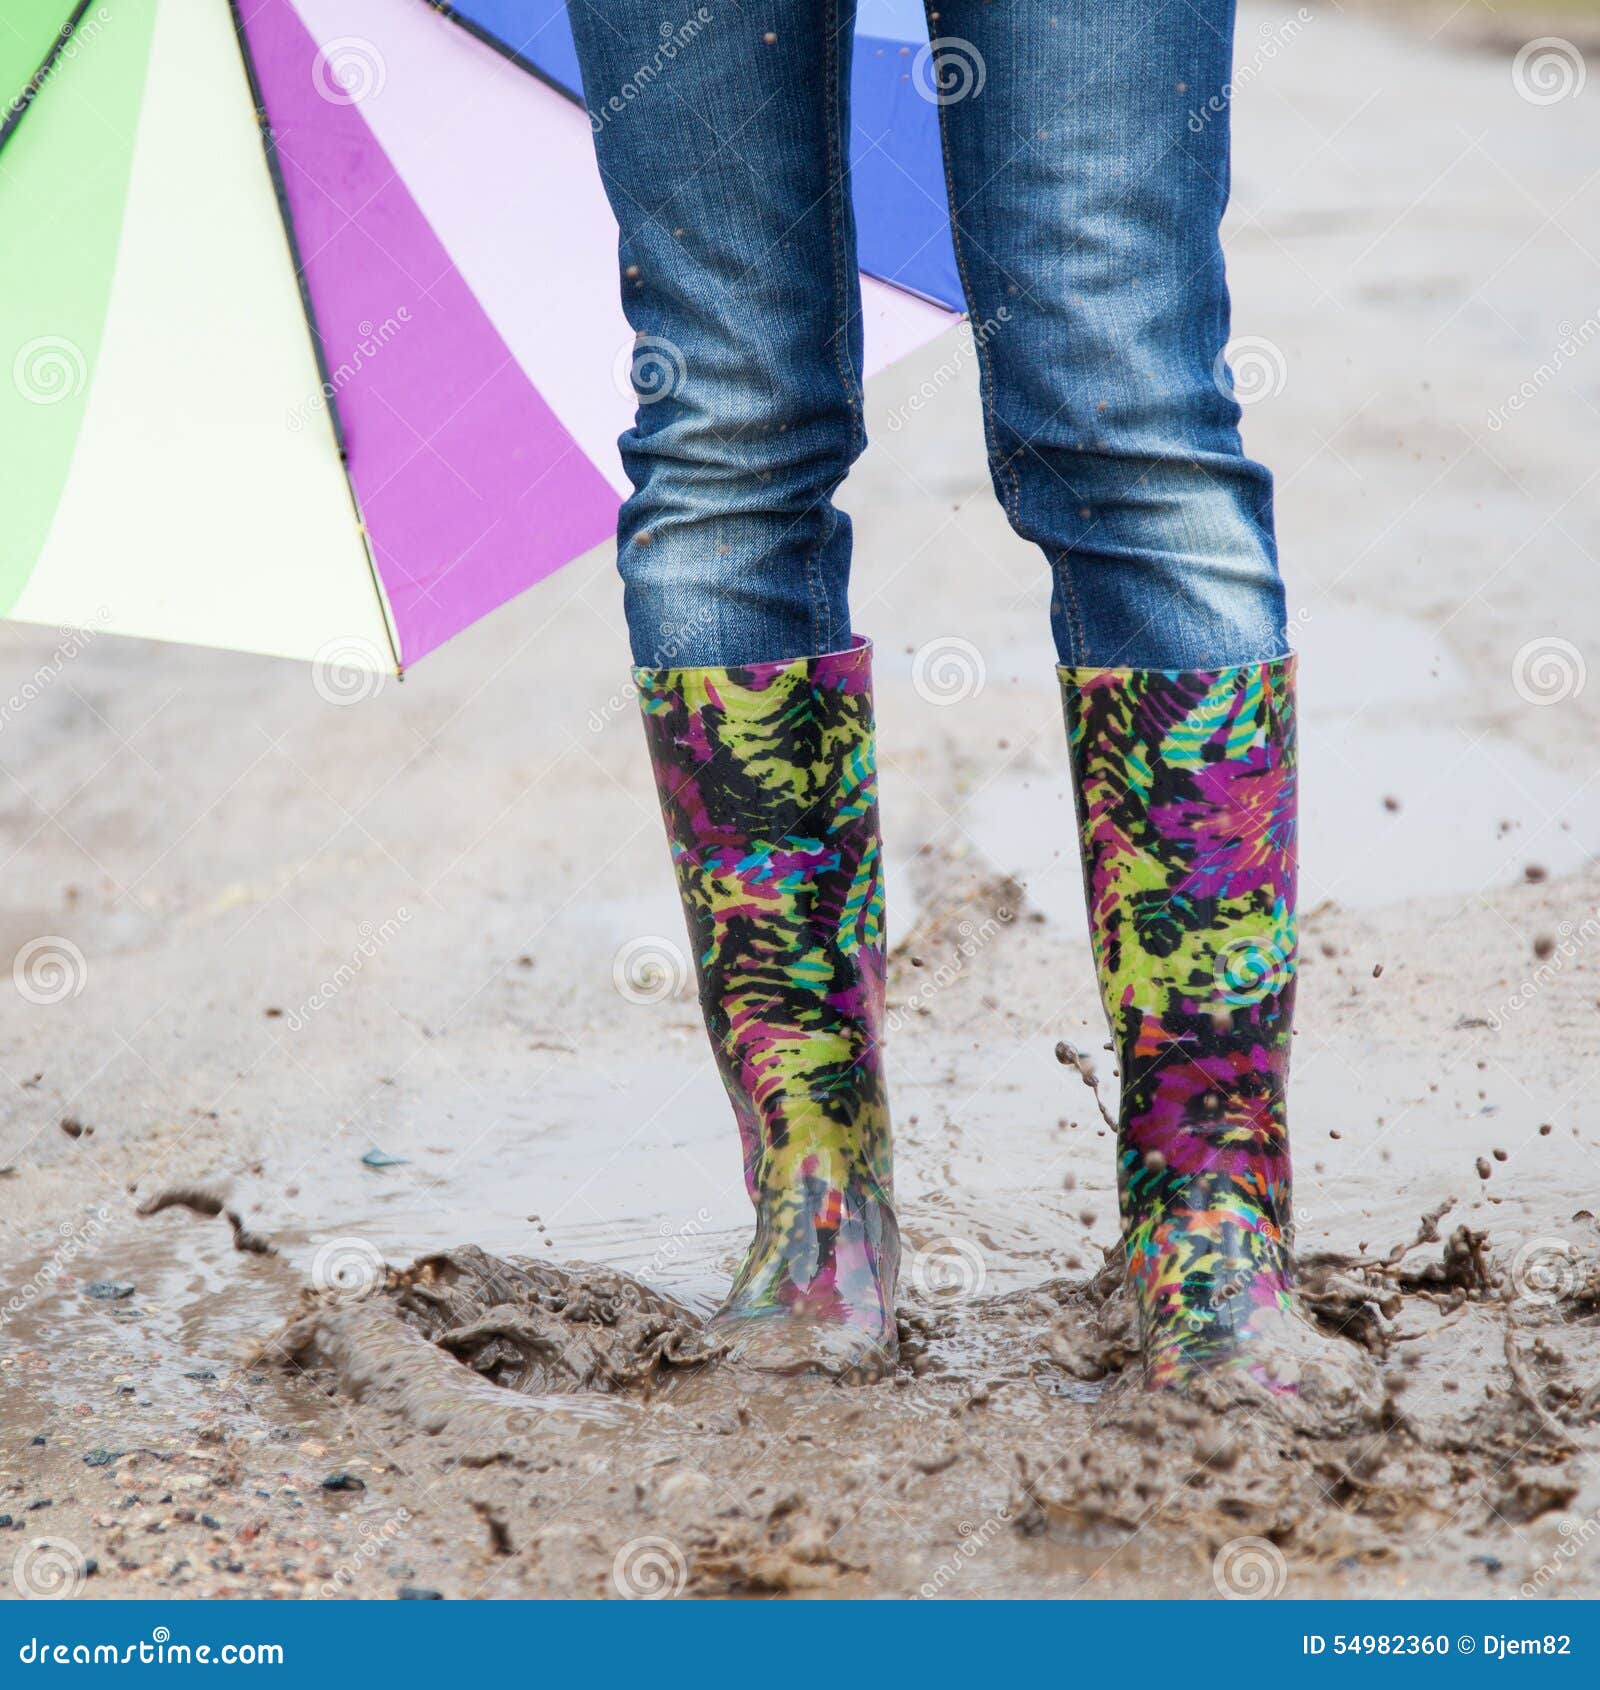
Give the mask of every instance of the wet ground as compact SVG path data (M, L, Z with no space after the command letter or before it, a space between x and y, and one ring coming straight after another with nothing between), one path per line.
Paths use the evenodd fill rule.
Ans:
M741 1377L695 1353L692 1317L715 1304L743 1247L748 1217L733 1132L703 1045L623 659L608 560L589 560L375 695L331 704L302 668L101 638L59 665L52 634L1 628L9 672L48 677L2 716L0 955L18 958L0 1043L6 1110L0 1130L0 1585L12 1591L304 1595L722 1594L1600 1594L1600 1311L1595 1302L1600 798L1595 780L1593 406L1600 401L1600 348L1490 427L1486 421L1596 306L1587 256L1562 230L1593 220L1594 99L1539 106L1517 97L1503 62L1321 12L1241 94L1234 258L1239 328L1268 342L1282 377L1246 417L1250 446L1275 465L1304 693L1304 968L1293 1100L1299 1237L1323 1321L1375 1355L1388 1389L1370 1424L1297 1428L1149 1402L1131 1388L1124 1313L1100 1270L1116 1238L1110 1135L1057 1041L1097 1053L1104 1037L1085 944L1040 572L983 485L972 370L923 358L941 401L894 426L891 390L850 500L859 527L858 625L877 636L894 945L891 1055L907 1258L901 1372L860 1390Z

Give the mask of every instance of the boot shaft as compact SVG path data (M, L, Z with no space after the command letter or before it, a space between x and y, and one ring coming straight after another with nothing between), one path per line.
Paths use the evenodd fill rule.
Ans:
M881 1062L884 988L884 901L869 644L859 640L849 651L813 658L728 669L636 670L645 729L694 955L704 1020L744 1139L746 1175L753 1195L781 1171L842 1183L864 1179L887 1192L890 1184L889 1122Z
M1209 673L1061 669L1095 963L1121 1071L1118 1165L1125 1250L1140 1305L1151 1378L1167 1381L1230 1352L1261 1312L1287 1305L1292 1207L1286 1102L1296 964L1296 756L1293 658Z

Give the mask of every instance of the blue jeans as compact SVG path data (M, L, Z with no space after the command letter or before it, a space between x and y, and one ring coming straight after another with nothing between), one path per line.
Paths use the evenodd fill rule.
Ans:
M959 273L978 338L987 451L994 486L1015 531L1040 546L1052 574L1051 627L1062 662L1107 667L1210 668L1277 656L1287 648L1268 471L1245 456L1222 359L1230 311L1218 231L1229 188L1227 110L1195 127L1190 113L1231 76L1233 0L1104 0L1058 7L1039 0L938 0L936 35L972 44L987 67L983 90L939 110ZM848 645L851 526L832 498L863 446L860 305L846 144L854 0L707 0L712 23L595 138L599 164L619 224L624 308L642 342L634 374L643 402L620 447L634 489L619 518L619 561L634 660L642 665L727 665L818 654ZM571 0L569 10L591 110L655 54L666 13L650 0Z

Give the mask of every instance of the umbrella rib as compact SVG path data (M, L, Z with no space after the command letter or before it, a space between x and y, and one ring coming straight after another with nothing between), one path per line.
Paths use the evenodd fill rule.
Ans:
M21 93L12 104L0 128L0 149L4 148L18 127L59 60L66 46L88 9L91 0L78 0L70 14L59 28L49 51Z
M538 80L579 109L586 109L583 100L518 50L488 29L460 13L446 0L422 0L422 3L515 66ZM863 265L862 273L912 297L933 305L958 317L965 314L964 305L952 305L949 301L929 293L904 280L875 271Z
M533 76L572 104L583 110L583 100L507 42L473 20L462 15L446 0L423 0L424 4L523 71Z
M228 0L230 13L285 240L325 402L324 410L329 422L374 591L377 596L396 673L403 676L403 665L393 613L377 565L358 493L350 469L348 447L336 390L327 360L326 348L303 260L275 136L238 0Z
M230 11L265 157L290 256L335 439L342 461L347 460L347 447L323 337L310 294L297 232L294 225L278 149L238 0L229 0Z

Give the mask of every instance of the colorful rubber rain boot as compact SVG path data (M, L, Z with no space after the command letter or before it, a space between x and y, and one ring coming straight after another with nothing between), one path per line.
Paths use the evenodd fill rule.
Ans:
M894 1363L899 1236L892 1201L890 1124L880 1054L884 996L883 876L876 790L870 644L860 639L845 653L737 668L636 670L649 748L697 967L702 1012L743 1140L745 1177L758 1216L755 1239L713 1326L730 1340L733 1359L769 1369L874 1376Z
M1293 657L1211 672L1059 669L1074 771L1094 956L1120 1067L1119 1192L1127 1264L1138 1307L1147 1381L1153 1387L1189 1387L1199 1375L1241 1372L1270 1394L1297 1392L1303 1355L1325 1342L1296 1316L1291 1295L1291 1190L1285 1100L1296 970L1296 772Z

